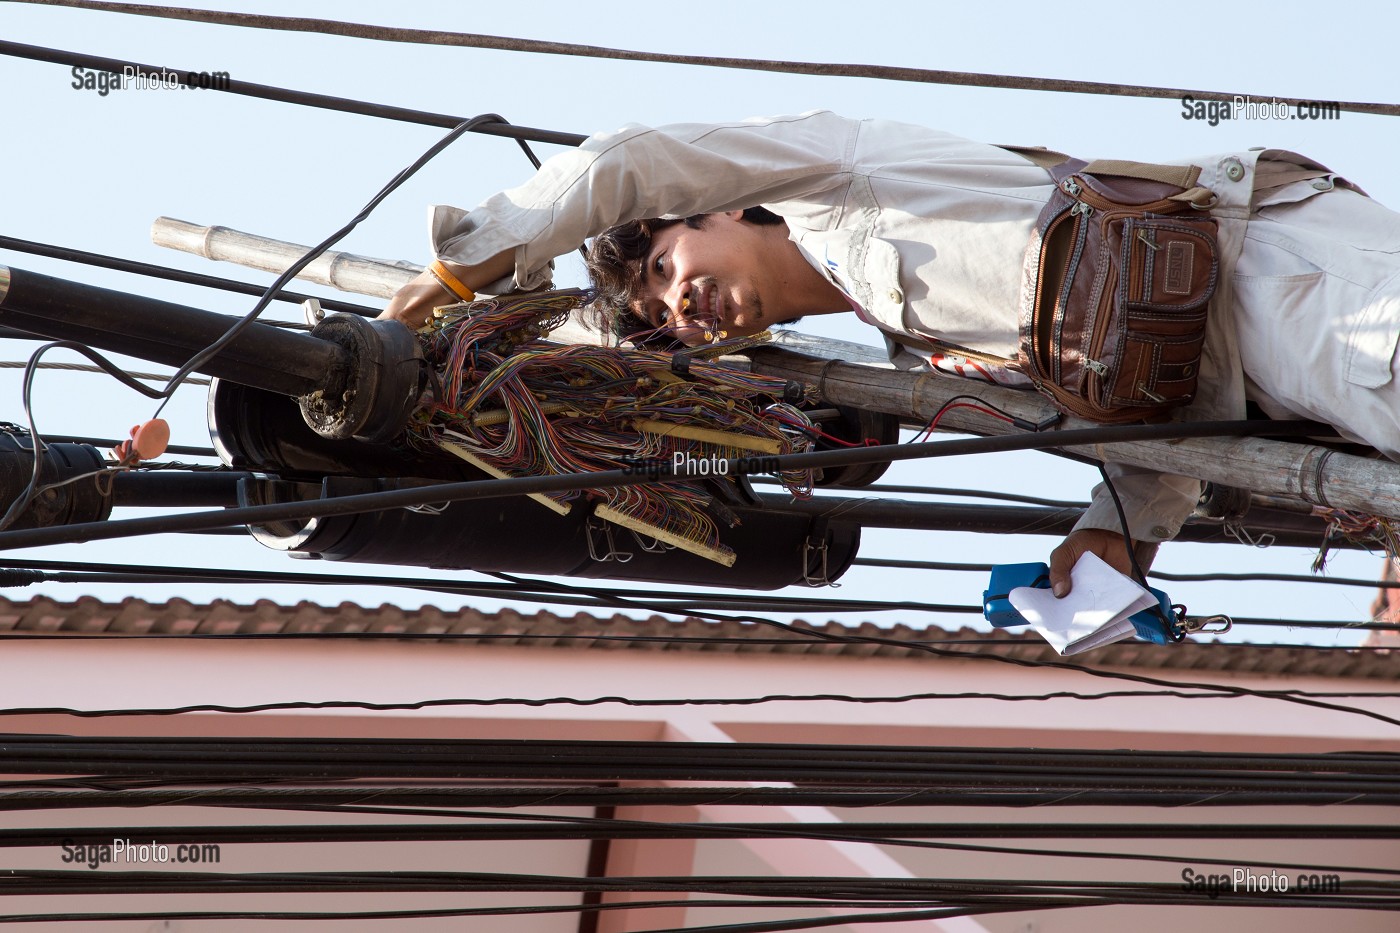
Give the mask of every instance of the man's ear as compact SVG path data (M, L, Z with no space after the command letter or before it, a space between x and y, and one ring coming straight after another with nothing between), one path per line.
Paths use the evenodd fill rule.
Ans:
M732 221L739 221L743 220L744 210L734 210L732 211L723 212L725 217Z

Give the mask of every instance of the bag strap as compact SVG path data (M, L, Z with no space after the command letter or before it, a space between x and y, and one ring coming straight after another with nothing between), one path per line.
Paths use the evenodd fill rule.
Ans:
M997 146L1015 153L1049 172L1056 183L1075 173L1125 177L1161 183L1182 189L1179 193L1169 196L1170 200L1185 202L1202 209L1210 207L1217 198L1212 191L1197 184L1202 170L1198 165L1170 165L1124 160L1101 159L1086 162L1043 147Z
M1191 165L1179 166L1121 160L1093 160L1081 170L1089 174L1112 175L1158 182L1184 189L1194 188L1202 170L1197 166Z
M1081 169L1085 174L1116 176L1145 180L1165 184L1182 189L1178 194L1168 195L1169 200L1187 203L1198 209L1207 210L1216 203L1217 197L1212 190L1197 184L1202 171L1199 165L1169 165L1122 160L1093 160Z

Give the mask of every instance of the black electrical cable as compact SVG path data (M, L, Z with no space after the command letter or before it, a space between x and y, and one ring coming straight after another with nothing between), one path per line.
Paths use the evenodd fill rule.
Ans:
M1088 506L1087 502L1052 499L1021 494L972 489L900 484L870 484L849 491L864 493L868 492L924 495L1004 501L1064 509L1082 509ZM780 480L761 478L752 480L755 484L772 485L781 485Z
M563 598L553 592L557 584L550 582L533 583L523 577L500 583L465 583L427 578L299 573L106 564L1 558L0 565L29 574L7 585L18 586L41 582L168 582L393 586L491 598L523 598L542 603L616 607L613 597L662 599L667 612L673 614L683 609L668 601L677 598L697 601L703 608L712 597L717 604L728 605L743 599L730 594L676 593L672 591L593 589L597 596ZM1241 618L1233 620L1238 625L1391 631L1400 630L1398 623ZM476 639L504 637L525 638L538 637L616 640L686 640L670 636L568 636L536 636L512 634L430 632L426 633L378 633L389 638ZM376 633L233 633L211 637L376 637ZM805 606L811 611L865 611L859 606L831 605L829 601L783 598L781 605ZM980 607L936 604L907 604L932 611L973 614L982 612ZM113 638L130 637L168 637L155 632L138 635L78 633L53 633L55 637ZM936 564L932 569L985 570L992 565ZM1006 644L1003 640L985 639L957 642L939 639L937 644ZM752 639L734 639L737 644L800 643L794 640L765 641ZM853 601L877 608L902 608L904 604L884 604L877 601ZM5 636L45 638L50 635L12 630ZM111 570L91 573L79 572L99 567ZM1320 647L1311 645L1253 647ZM923 566L924 562L887 562L897 564L908 563ZM886 562L871 560L877 566Z
M861 746L790 743L753 743L415 739L113 738L13 734L5 736L6 773L74 777L89 781L319 781L506 780L512 785L524 781L785 781L842 786L1017 791L1125 791L1224 793L1237 791L1346 793L1400 799L1395 779L1400 773L1400 754L1345 751L1325 754L1168 752L962 747Z
M430 505L453 500L596 489L678 481L689 477L664 462L655 471L607 471L442 484L299 503L287 503L138 519L121 520L0 533L0 550L159 533L352 514L410 506ZM1228 422L1188 422L1064 430L1042 434L998 436L792 454L758 458L742 457L724 461L728 475L873 463L1018 450L1042 450L1061 446L1225 436L1306 436L1324 430L1309 422L1232 421Z
M102 268L187 284L192 284L247 295L264 295L266 287L239 281L181 270L170 267L121 258L0 235L0 248ZM375 317L380 313L378 309L337 299L316 298L325 309ZM282 290L273 295L273 300L294 303L299 303L316 297L307 294Z
M819 76L839 76L949 85L1181 100L1185 96L1205 100L1232 100L1241 95L1259 98L1264 95L1157 87L1065 79L1052 79L861 64L798 62L634 51L578 44L466 33L382 26L323 19L175 8L86 0L22 0L88 10L157 17L250 28L306 32L382 41L489 49L527 53L572 56L624 61L677 64ZM1373 114L1400 115L1400 105L1351 102L1327 102L1342 110ZM1316 102L1296 98L1274 97L1289 106Z
M86 444L102 448L112 448L123 442L117 439L74 435L48 434L46 438L49 442ZM201 456L214 458L218 456L217 452L212 448L176 445L171 444L166 447L167 453L180 455ZM0 422L0 430L17 426L4 422Z
M1274 699L1354 714L1399 726L1400 720L1367 710L1298 697L1289 698L1275 691L1263 691L1231 685L1173 681L1118 671L1098 669L1075 663L1037 660L987 653L960 651L901 639L859 635L844 635L803 628L758 616L727 616L698 611L691 614L703 619L749 622L769 626L817 640L842 643L861 643L894 646L925 652L941 657L985 659L1017 666L1071 670L1097 677L1171 688L1217 690ZM556 590L596 595L590 588L548 581ZM644 600L618 599L619 607L657 609ZM519 579L509 574L495 573L491 575L510 581Z
M0 811L157 806L204 806L267 809L298 809L313 805L333 806L348 813L368 799L382 806L439 806L488 808L634 806L819 806L831 808L906 807L925 806L1015 808L1070 806L1153 807L1336 806L1400 806L1400 792L1366 793L1306 786L1266 791L1236 789L1219 791L1096 789L1069 791L1057 788L1021 791L912 787L874 789L867 787L825 787L713 786L698 788L617 787L555 783L542 787L462 785L426 786L419 782L406 786L352 784L323 787L272 787L257 781L255 786L200 788L183 779L174 787L128 786L109 778L94 790L92 781L36 788L33 782L0 781Z
M202 569L116 567L108 571L47 571L37 582L82 583L160 583L175 581L188 583L285 584L344 586L387 586L493 598L541 598L536 601L579 605L608 606L604 598L558 600L545 589L524 584L474 583L396 577ZM787 596L751 596L742 594L683 591L607 590L602 592L624 596L643 592L668 606L671 613L684 613L693 609L715 607L748 611L825 612L837 613L903 611L981 615L981 606L870 599L815 599ZM41 564L55 563L0 558L0 566L37 570Z
M1111 839L1192 840L1329 840L1388 841L1400 838L1400 826L1365 823L1191 823L1095 822L895 821L866 822L848 821L806 823L729 821L697 823L677 823L540 813L364 805L288 805L269 808L281 812L299 813L306 812L403 817L425 817L448 820L499 821L531 825L558 823L630 827L675 827L677 833L705 832L714 827L740 832L765 828L784 833L792 831L839 832L852 839L901 838L1083 839L1099 841ZM170 827L152 827L156 836ZM285 829L285 824L271 824L272 829Z
M658 908L740 907L746 906L828 908L853 906L845 901L824 902L813 898L789 901L773 899L751 900L717 900L689 898L682 900L621 901L552 906L531 905L490 908L446 908L382 911L122 911L75 913L40 913L0 915L0 923L21 922L81 922L151 920L210 920L231 919L286 920L422 919L572 913L588 918L598 912ZM644 933L773 933L830 925L824 922L789 921L778 926L757 922L700 927L673 927L662 930L638 931ZM1010 907L978 907L980 908L924 910L916 918L912 914L866 915L867 922L896 921L907 919L933 919L996 913L1032 908ZM1101 901L1081 899L1075 906L1097 906ZM911 904L904 902L887 906L918 907L925 904L921 901ZM860 901L860 905L869 908L885 906L877 902ZM1060 905L1050 904L1035 909L1054 909Z
M133 633L49 632L6 630L2 637L6 640L31 641L204 640L353 640L461 642L488 641L611 642L641 644L689 644L711 646L804 646L810 650L820 649L824 645L807 638L789 639L769 639L748 637L611 635L601 634L572 635L566 634L413 632L290 632L172 633L147 632ZM1387 653L1395 649L1379 645L1323 645L1296 643L1257 643L1211 642L1211 651L1258 651L1279 650L1321 652ZM1005 638L906 639L910 653L918 653L917 645L1003 647L1028 644L1009 636Z
M1173 582L1288 582L1348 586L1383 589L1400 589L1400 581L1337 577L1309 574L1257 573L1176 573L1152 569L1147 571L1147 577ZM858 558L852 560L852 565L884 568L983 573L989 573L995 565L984 563L962 563L880 558Z
M257 84L231 79L224 85L210 89L256 98L449 129L454 128L464 121L464 117L416 110ZM131 68L132 74L158 77L172 73L187 87L194 72L117 59L0 40L0 55L15 57L120 74ZM561 132L489 121L476 126L471 132L514 139L533 157L524 144L528 141L551 143L568 146L579 146L587 139L586 135Z
M146 386L98 353L82 344L65 340L49 342L36 349L29 359L23 376L22 389L22 406L25 413L32 445L33 463L30 481L20 496L15 499L0 519L0 535L21 516L41 490L40 481L43 468L45 445L35 423L32 407L32 385L39 361L51 349L68 349L80 353L118 381L141 394L151 398L161 397L159 391Z
M1108 473L1106 466L1100 465L1099 471L1105 487L1109 493L1120 524L1121 535L1134 580L1145 589L1148 587L1147 578L1139 562L1135 547L1135 540L1129 526L1125 511L1115 485ZM1155 613L1166 627L1168 632L1172 631L1171 625L1159 607L1154 607Z
M935 841L926 837L938 834L916 824L838 823L678 822L498 814L476 811L456 817L493 821L451 825L399 823L287 825L283 824L112 826L46 829L0 830L0 848L35 848L103 842L119 839L157 840L161 845L298 844L316 843L561 841L639 839L775 839L832 842L958 852L1097 861L1137 861L1216 866L1249 866L1260 869L1398 876L1400 869L1266 860L1250 857L1189 854L1161 854ZM1394 839L1393 833L1365 838ZM1231 838L1217 832L1210 838ZM1065 837L1084 838L1071 832ZM1148 838L1162 838L1149 831Z
M536 708L559 706L585 707L615 705L642 708L700 706L749 706L787 702L806 702L872 704L895 704L937 700L983 700L1010 702L1042 702L1065 699L1086 701L1146 697L1168 697L1180 699L1241 699L1239 695L1222 691L1138 690L1106 691L1093 694L1063 690L1037 694L1012 694L978 691L943 693L932 692L887 696L856 696L832 693L814 694L772 694L750 697L704 698L631 698L622 696L518 698L439 698L398 702L379 702L356 700L277 701L247 705L231 705L207 703L165 708L120 708L28 707L0 708L0 716L68 715L76 718L155 717L201 713L244 714L296 710L355 709L371 711L411 711L436 708L518 706ZM1280 692L1294 697L1400 699L1400 692L1368 691L1310 691L1293 689Z
M0 566L43 573L31 582L161 583L171 581L199 583L330 585L340 587L354 585L399 587L492 598L526 598L539 596L538 602L561 602L572 605L609 606L604 598L564 599L552 595L549 585L533 586L524 581L517 583L485 582L468 583L444 579L394 577L379 575L351 575L110 564L0 558ZM906 610L950 613L981 614L980 606L873 600L823 600L778 596L752 597L727 593L663 590L642 591L604 589L604 593L621 596L647 594L671 605L670 613L686 612L691 605L710 606L789 609L794 612L816 611L851 612Z
M41 913L0 915L0 923L27 922L92 922L118 920L136 921L209 920L341 920L435 919L459 917L579 913L583 915L600 912L665 908L742 908L849 907L849 901L822 901L810 898L794 899L720 899L688 898L683 900L635 900L582 904L510 906L489 908L477 907L386 910L306 911L218 911L196 910L172 911L128 911L69 913ZM868 907L903 907L906 902L861 902Z
M1400 721L1371 711L1266 691L1211 684L1182 683L1089 668L1080 665L965 652L870 636L840 636L802 629L759 617L734 617L697 613L703 617L757 622L820 640L894 645L951 657L977 657L1020 666L1055 667L1084 672L1092 676L1122 679L1157 686L1228 690L1359 715L1400 726ZM390 499L395 505L424 504L457 497L459 490L468 489L479 494L482 487L504 484L521 491L558 491L581 480L590 487L624 485L646 479L612 470L604 473L438 485L426 494L409 490L352 497L323 503L307 503L293 508L314 507L307 517L329 506L332 515L348 501L370 499L381 504ZM779 467L841 464L869 459L872 453L882 458L906 459L988 449L1023 449L1046 445L1046 438L1017 436L935 442L891 448L871 448L781 456ZM1257 422L1217 424L1198 423L1056 432L1056 440L1063 444L1084 443L1092 436L1105 443L1111 438L1139 438L1142 434L1167 435L1173 430L1189 428L1192 435L1241 428L1252 432L1307 431L1312 427L1298 423L1280 423L1266 428ZM211 526L229 523L221 519L238 512L238 524L269 520L258 511L276 507L261 506L248 509L228 509ZM125 522L36 530L42 540L47 532L97 528L96 537L116 537L120 534L108 534L111 524L130 525L147 521L138 519ZM36 531L0 533L0 545L20 546L16 539L32 545ZM206 522L205 513L178 517L184 521ZM734 473L745 471L746 457L732 462ZM618 600L621 605L650 608L644 601ZM583 588L554 584L553 588L595 594ZM352 505L346 512L360 511L360 505ZM515 582L508 574L497 577Z
M607 892L690 893L771 897L802 897L820 901L849 900L848 906L861 907L868 900L893 900L913 906L930 902L968 907L1015 904L1019 910L1044 903L1079 904L1104 897L1123 904L1217 904L1215 897L1173 883L1129 881L1005 880L990 878L859 878L823 876L634 876L582 877L511 873L483 873L436 871L377 871L235 873L154 871L12 870L0 879L0 888L33 895L265 893L359 892L558 893ZM1222 897L1217 905L1393 909L1400 907L1400 882L1350 880L1348 896L1293 892L1271 897L1260 892L1246 897ZM876 917L915 919L926 914L947 915L947 907L934 911L908 910L892 914L859 914L793 921L777 921L685 928L689 930L780 930L867 922Z
M653 610L670 614L692 613L709 609L736 611L826 612L830 614L903 611L956 615L984 615L982 605L877 600L815 599L786 596L753 596L725 593L594 588L595 595L586 598L560 596L551 592L547 584L531 586L525 577L514 583L464 583L384 576L312 574L254 571L191 570L171 572L170 568L134 568L130 570L42 572L19 586L40 582L118 584L160 584L174 581L195 584L226 583L256 585L285 584L344 586L383 586L498 599L523 599L544 604L614 607L613 597L646 599ZM1232 625L1358 631L1400 631L1400 623L1341 620L1303 620L1232 617ZM52 562L28 561L0 558L0 567L25 569Z
M411 164L398 173L349 221L285 269L265 291L253 308L217 340L185 363L171 378L160 396L163 400L157 410L156 417L182 381L235 339L253 323L278 293L312 262L328 249L355 229L379 204L432 159L465 133L486 123L504 123L503 117L493 114L484 114L465 120L435 143Z

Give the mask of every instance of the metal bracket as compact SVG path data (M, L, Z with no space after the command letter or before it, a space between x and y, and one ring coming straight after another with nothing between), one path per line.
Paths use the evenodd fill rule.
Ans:
M619 550L615 542L611 524L594 516L590 516L585 525L586 542L590 559L599 562L615 561L620 564L624 564L630 561L634 556L632 552ZM600 555L596 544L595 533L601 531L607 547L607 552Z
M1224 534L1252 547L1263 549L1272 546L1276 541L1276 536L1271 533L1265 533L1255 538L1241 523L1227 522L1221 527Z

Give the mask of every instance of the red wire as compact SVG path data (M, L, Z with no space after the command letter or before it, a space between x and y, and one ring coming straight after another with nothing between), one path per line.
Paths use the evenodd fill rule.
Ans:
M855 447L864 446L863 444L851 442L824 432L812 425L810 426L800 423L788 416L778 413L777 420L794 427L800 428L806 432L814 434L823 439L835 444L845 447Z
M1014 423L1012 417L987 407L969 402L955 402L940 409L931 420L929 424L915 440L920 441L930 436L936 429L941 419L950 411L960 408L968 408L999 419L1008 423Z

